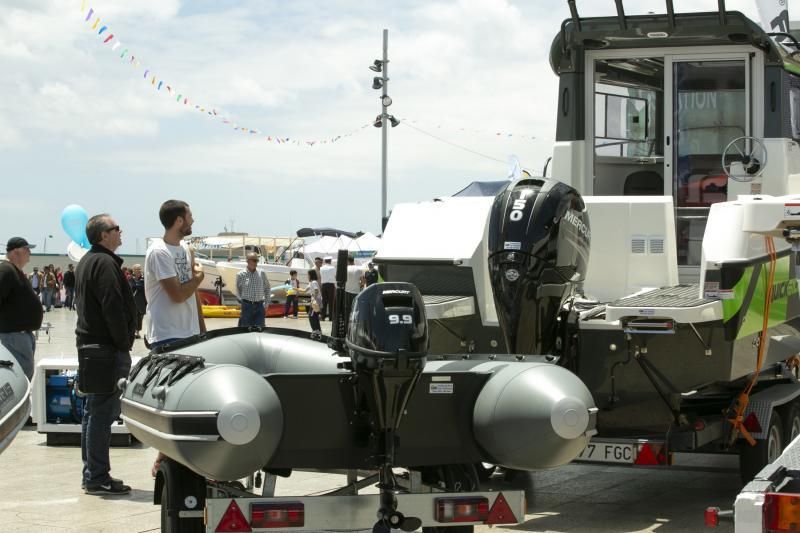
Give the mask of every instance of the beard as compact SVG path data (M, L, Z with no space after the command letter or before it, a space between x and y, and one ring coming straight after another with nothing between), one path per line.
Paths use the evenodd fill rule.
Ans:
M180 232L183 237L190 236L192 233L192 227L189 225L185 225L181 227Z

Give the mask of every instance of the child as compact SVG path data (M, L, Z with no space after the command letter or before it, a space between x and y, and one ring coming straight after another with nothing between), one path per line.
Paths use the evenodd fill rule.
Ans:
M285 283L287 286L284 314L284 318L288 318L290 307L293 307L293 318L298 319L298 297L297 293L299 288L299 281L297 278L297 270L290 270L290 278Z

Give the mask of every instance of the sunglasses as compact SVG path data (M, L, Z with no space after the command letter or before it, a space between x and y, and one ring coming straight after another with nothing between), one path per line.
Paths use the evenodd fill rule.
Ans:
M104 230L108 232L117 231L121 231L120 227L121 226L117 225Z

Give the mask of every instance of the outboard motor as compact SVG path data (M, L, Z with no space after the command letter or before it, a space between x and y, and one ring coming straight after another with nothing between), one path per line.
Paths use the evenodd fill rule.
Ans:
M490 274L495 304L508 353L541 354L555 353L558 334L558 317L565 301L573 292L576 284L584 280L589 258L590 232L589 221L583 200L575 189L563 183L548 178L530 178L513 182L495 198L490 217L488 241Z
M375 447L376 466L379 470L379 487L381 491L381 505L378 511L378 521L372 529L377 533L388 533L392 527L414 532L422 522L417 517L405 517L397 511L397 501L394 495L398 489L392 471L397 443L396 433L412 392L425 366L429 342L424 303L418 289L410 283L392 282L373 284L362 291L355 299L345 343L351 358L352 368L356 375L355 386L357 398L365 403Z

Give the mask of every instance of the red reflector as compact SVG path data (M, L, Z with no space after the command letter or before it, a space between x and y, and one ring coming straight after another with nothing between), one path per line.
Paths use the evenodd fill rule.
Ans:
M273 503L255 503L251 505L251 525L255 528L277 528L300 527L304 526L304 504L300 502L277 502Z
M704 420L702 419L696 419L694 423L693 429L696 431L701 431L705 429L706 425Z
M463 498L439 498L435 499L436 521L443 523L472 522L484 522L487 518L489 512L488 505L488 499L484 497L467 497Z
M764 500L763 509L764 527L764 531L771 533L780 533L797 531L800 527L800 494L792 494L766 493Z
M752 433L759 433L763 431L755 412L751 412L743 422L745 429Z
M509 505L502 493L500 493L494 503L485 522L487 524L516 524L518 522Z
M236 500L232 500L215 530L218 533L250 533L252 530L240 508L236 502Z
M640 465L658 465L660 464L656 456L651 447L648 443L644 443L641 448L633 464Z
M719 526L719 514L720 509L717 507L710 507L706 509L704 514L705 526L711 528Z

